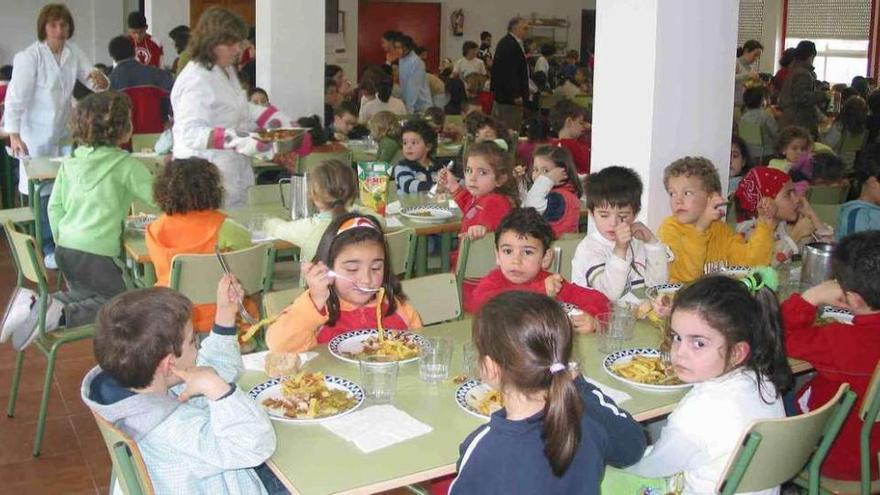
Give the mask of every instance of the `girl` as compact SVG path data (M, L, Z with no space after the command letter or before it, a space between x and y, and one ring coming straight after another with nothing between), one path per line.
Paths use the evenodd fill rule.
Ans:
M627 470L644 477L667 477L683 472L684 494L714 493L720 477L744 430L755 420L785 417L782 396L792 387L793 377L785 355L778 303L774 293L776 278L773 269L761 268L742 280L720 275L705 277L679 291L675 299L667 331L671 344L671 361L677 375L683 382L694 384L669 417L659 439L643 459ZM759 492L763 495L779 494L777 488Z
M258 87L254 87L247 91L248 101L253 104L259 106L263 107L267 107L270 105L267 92L263 89Z
M810 160L813 141L811 136L808 130L802 127L796 126L789 126L782 129L779 136L777 144L777 152L783 157L770 160L768 167L775 168L787 172L796 164L800 169L803 165L803 162Z
M598 494L606 464L625 466L637 461L644 451L645 438L640 425L626 412L567 365L571 359L573 334L571 324L557 302L541 294L514 291L501 294L484 305L474 322L473 339L478 354L482 380L501 392L504 408L492 414L488 424L480 427L468 436L462 444L457 476L450 487L450 495L477 493L531 494Z
M378 222L371 216L350 213L341 216L330 223L322 237L313 261L304 263L302 268L308 288L280 316L268 329L266 339L269 350L277 352L300 352L328 342L337 336L352 330L376 327L377 288L384 288L382 326L387 329L402 330L421 328L422 324L418 313L407 303L398 280L391 271L384 235Z
M854 96L845 100L838 116L828 130L822 134L821 141L832 149L844 162L848 173L852 172L856 152L843 150L845 138L860 137L864 141L867 121L868 109L866 101L861 96Z
M565 233L577 233L580 214L580 199L583 195L583 187L569 151L561 146L540 146L535 152L531 174L533 183L523 201L523 207L534 207L548 221L557 237Z
M730 157L728 195L732 195L736 191L737 187L750 166L751 161L747 145L740 137L735 134L732 136Z
M849 234L866 230L880 230L880 144L872 144L862 153L856 166L856 182L859 192L858 198L843 204L840 211L837 232L838 241Z
M493 141L497 139L502 139L509 144L509 133L502 123L490 116L486 116L474 126L474 142Z
M820 220L805 197L799 196L796 192L790 177L782 171L768 167L755 167L747 173L737 188L735 195L740 209L748 219L739 223L736 230L748 240L755 231L757 221L756 217L762 214L771 216L776 223L774 248L771 262L774 266L787 261L796 253L800 253L800 244L809 241L813 236L830 235L831 229Z
M172 260L177 254L212 254L217 247L222 251L234 251L252 246L251 233L219 211L223 196L220 174L216 166L205 159L193 157L188 159L177 159L166 165L154 182L153 196L156 203L165 213L148 226L145 237L147 248L155 268L158 286L169 286ZM216 304L193 305L192 316L195 332L209 332L213 326ZM252 301L248 306L252 314L258 314L258 309Z
M374 141L378 143L378 149L376 161L392 164L398 159L401 154L401 148L399 131L400 125L397 116L391 112L387 111L380 111L371 118L368 125L370 132L370 136Z
M376 113L383 111L388 111L396 115L405 115L407 112L404 102L399 98L392 96L392 90L393 84L390 77L386 76L375 82L376 92L376 97L362 104L359 113L358 120L362 123L369 122Z
M437 134L429 124L422 120L410 120L405 123L402 129L403 158L394 168L394 179L397 186L397 194L402 195L428 191L434 186L438 168L433 159L437 144Z

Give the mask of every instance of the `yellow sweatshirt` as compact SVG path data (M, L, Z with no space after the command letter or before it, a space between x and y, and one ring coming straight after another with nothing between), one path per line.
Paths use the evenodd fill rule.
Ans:
M705 263L723 261L730 265L759 266L770 264L774 244L773 229L765 222L759 221L751 238L747 242L741 234L736 234L725 222L714 221L705 232L700 232L691 224L680 224L674 217L670 216L664 220L658 231L658 236L672 251L675 257L669 267L669 276L670 282L688 283L697 279L703 274Z

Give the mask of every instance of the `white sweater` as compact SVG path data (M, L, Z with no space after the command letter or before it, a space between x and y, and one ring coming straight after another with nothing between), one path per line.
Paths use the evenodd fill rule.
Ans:
M626 470L645 477L669 477L683 471L684 477L684 495L713 494L730 457L740 442L743 434L749 425L756 420L785 417L782 398L775 395L775 388L770 382L764 381L761 388L764 398L760 395L756 375L750 370L739 368L717 378L696 384L670 415L658 441L648 449L643 459ZM779 495L777 487L759 492L748 492L752 495Z
M668 279L668 263L671 259L666 246L660 242L646 244L637 239L632 239L626 259L620 258L613 253L615 243L605 238L598 231L592 231L578 245L572 261L572 283L589 288L593 288L600 291L613 301L627 294L631 289L642 285L651 286L667 283Z

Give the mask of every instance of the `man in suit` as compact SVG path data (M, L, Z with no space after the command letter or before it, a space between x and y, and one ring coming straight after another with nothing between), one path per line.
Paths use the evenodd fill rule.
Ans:
M523 41L528 31L527 19L517 17L510 20L508 26L508 33L498 41L491 71L491 89L494 95L493 115L510 129L519 132L523 117L523 103L529 99L528 68L523 45Z

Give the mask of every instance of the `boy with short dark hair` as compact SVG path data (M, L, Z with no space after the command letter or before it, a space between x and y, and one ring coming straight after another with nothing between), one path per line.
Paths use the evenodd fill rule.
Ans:
M582 333L595 331L595 316L608 311L609 301L601 292L572 284L564 280L561 275L547 271L553 257L550 247L555 239L551 226L534 208L519 208L511 211L502 221L495 233L497 267L482 278L473 292L472 303L466 310L475 313L487 302L500 293L515 290L541 293L578 308L569 313L575 330Z
M799 391L797 403L801 412L808 412L822 406L833 397L841 384L848 383L858 398L822 466L822 475L837 479L854 481L860 479L859 447L861 423L858 413L866 394L871 376L880 359L880 278L877 271L880 266L880 231L864 231L847 236L836 245L832 257L832 279L807 290L802 294L794 294L782 304L781 309L784 326L787 356L809 361L818 373ZM853 315L851 323L837 322L822 324L816 322L820 307L825 305L847 308ZM874 427L870 441L872 481L878 479L877 453L880 448L880 429Z
M139 11L135 11L128 14L127 21L128 35L135 49L135 56L138 62L158 68L162 68L161 61L163 50L162 46L154 40L147 32L148 27L145 15Z
M87 374L82 383L81 397L90 409L115 425L138 443L156 493L268 493L256 468L275 451L276 440L272 424L263 408L235 386L235 381L243 368L235 327L238 296L243 291L232 276L225 276L218 285L216 318L213 331L198 347L190 316L191 302L171 289L157 287L126 292L112 299L101 309L95 325L94 352L98 365ZM267 477L266 482L278 481Z
M569 100L561 100L551 109L549 118L552 129L557 133L557 139L552 141L552 144L563 146L570 151L579 174L590 174L590 145L582 139L584 133L590 129L591 125L588 120L589 114L586 108L580 106Z
M747 144L750 156L754 157L757 163L763 164L762 157L772 154L772 148L778 139L779 129L776 119L765 106L765 89L761 87L752 87L745 90L743 94L743 100L745 108L739 120L739 125L741 129L745 126L750 126L760 130L763 146Z
M723 221L727 202L721 195L720 179L714 165L706 158L688 156L675 161L664 170L664 185L669 195L671 215L665 219L658 230L658 238L672 250L673 258L669 266L669 277L672 282L690 283L702 276L707 263L725 263L729 265L762 266L770 264L774 243L774 234L777 224L771 198L765 197L759 201L757 226L750 239L746 241ZM760 191L750 191L749 194L760 194Z
M668 282L668 260L667 249L643 223L636 221L641 206L642 184L640 177L634 170L625 167L611 166L590 175L587 184L586 197L592 223L596 228L579 243L572 261L572 282L580 286L596 289L613 301L629 293L634 287L659 285Z
M347 101L343 101L333 110L333 122L328 126L326 134L328 141L348 141L348 135L357 124L359 120L357 116L358 112L353 103Z

